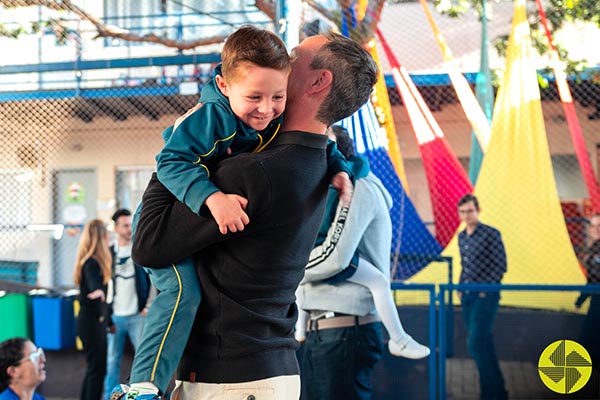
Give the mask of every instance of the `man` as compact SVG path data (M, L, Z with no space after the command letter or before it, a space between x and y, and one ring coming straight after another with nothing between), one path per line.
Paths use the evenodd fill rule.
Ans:
M108 399L112 388L116 385L119 380L121 362L126 338L129 338L135 350L141 339L145 316L156 293L155 289L151 290L150 280L148 275L141 266L135 265L131 257L132 221L132 213L127 209L119 209L113 214L114 230L117 235L117 241L110 248L112 259L112 272L113 290L108 299L114 327L108 335L107 370L104 382L105 399Z
M479 206L478 199L473 195L467 194L458 201L458 211L460 219L466 226L464 230L459 233L458 238L462 269L460 279L460 284L500 283L507 268L506 254L500 232L496 229L479 221ZM494 322L499 305L500 292L488 292L466 291L458 294L461 298L463 316L467 330L467 349L475 360L479 372L480 390L481 399L491 400L508 398L499 364L496 353L493 335Z
M300 392L299 370L295 354L297 343L292 335L297 312L294 293L301 279L323 215L328 184L326 174L326 126L355 112L367 100L377 79L378 69L370 54L354 42L335 33L307 38L292 53L293 63L288 88L288 100L282 132L266 150L259 153L244 154L222 161L211 175L216 185L227 193L235 193L248 198L247 213L251 221L243 231L222 236L210 215L195 216L183 203L175 202L172 195L153 177L146 191L133 249L134 260L143 265L155 268L193 255L204 294L183 356L178 368L176 392L180 399L223 397L270 399L298 399Z
M326 213L315 248L312 252L298 296L300 307L311 314L302 360L302 388L307 400L344 398L349 399L372 399L371 377L375 366L382 356L382 328L380 317L384 322L391 337L398 339L396 349L390 344L390 351L395 355L413 358L421 358L429 355L429 349L419 344L404 331L389 291L390 254L392 228L389 212L392 206L392 198L379 179L371 173L367 161L354 155L353 143L344 128L333 125L331 132L342 154L346 157L356 179L354 194L349 206L337 206L338 194L330 190Z
M600 332L600 293L583 291L577 299L574 306L579 310L589 296L591 298L589 308L584 321L579 339L579 341L586 349L593 360L595 369L599 369L600 365L600 342L598 339L598 332ZM584 253L581 260L586 269L588 285L598 286L600 283L600 214L595 214L590 218L588 230L591 244Z

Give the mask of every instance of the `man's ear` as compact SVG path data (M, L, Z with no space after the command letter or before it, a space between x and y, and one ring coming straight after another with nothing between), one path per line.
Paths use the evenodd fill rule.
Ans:
M224 78L220 75L216 75L215 79L217 86L221 92L224 96L228 96L228 87L227 83Z
M325 69L321 69L316 71L316 76L308 91L309 94L316 94L321 92L330 88L333 82L333 76L331 71Z

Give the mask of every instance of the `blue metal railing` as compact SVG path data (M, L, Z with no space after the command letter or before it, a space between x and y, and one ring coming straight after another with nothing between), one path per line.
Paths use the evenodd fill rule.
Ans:
M437 371L438 377L437 381L438 399L443 400L446 398L446 366L448 338L449 336L446 330L446 321L447 317L446 312L447 305L453 308L452 296L448 295L454 291L467 291L490 292L513 291L579 291L600 294L600 285L546 285L524 284L443 284L439 286L437 297L439 308L437 325L438 329L438 362ZM449 338L452 339L453 335Z
M433 254L392 254L391 259L394 266L400 262L414 262L421 263L419 262L430 263L435 262L447 264L447 268L448 284L453 283L453 259L452 257ZM447 331L450 336L454 329L454 316L453 318L454 311L452 307L449 307L447 311L449 314ZM450 356L454 353L453 341L449 341L445 352ZM450 290L450 296L453 294ZM394 278L393 274L391 278ZM393 267L392 271L394 271Z
M153 66L176 66L220 62L220 54L215 52L204 54L184 54L179 50L176 55L120 59L116 58L95 59L97 52L91 56L86 56L85 49L88 41L81 39L95 34L95 30L79 29L79 19L61 19L68 30L67 36L73 39L64 42L64 46L74 46L75 53L57 62L42 62L44 50L41 41L43 35L55 35L51 29L47 29L39 40L38 63L19 64L19 59L5 60L5 65L0 67L0 75L33 73L38 75L33 76L26 84L38 84L40 89L44 89L45 73L50 72L71 71L76 72L85 70L127 68L135 68ZM159 36L167 36L178 41L186 41L205 36L226 35L241 25L249 23L265 27L272 26L273 22L257 9L245 10L221 11L208 13L199 11L183 13L113 16L104 17L104 23L111 25L118 25L136 34L152 32ZM152 43L125 42L121 41L105 40L105 47L113 47L152 46ZM75 85L76 94L84 85L86 78L77 72L68 85L63 89ZM14 81L0 84L0 91L16 91ZM183 76L177 75L176 80L181 81ZM39 20L40 25L47 21Z
M391 290L414 291L427 291L429 295L428 317L429 333L429 347L431 352L428 361L428 381L429 399L434 400L436 395L436 356L435 358L437 344L436 337L436 285L432 284L406 284L393 282L391 285Z

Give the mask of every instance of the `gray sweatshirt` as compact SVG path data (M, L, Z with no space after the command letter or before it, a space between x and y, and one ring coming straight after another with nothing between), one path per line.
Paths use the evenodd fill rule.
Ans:
M356 250L361 256L389 276L392 232L390 213L392 198L382 183L376 176L369 172L367 176L357 180L352 200L346 215L338 211L324 242L313 249L305 275L300 287L302 302L301 309L315 311L327 311L362 316L376 312L370 290L363 286L346 281L331 285L321 281L333 276L348 266Z

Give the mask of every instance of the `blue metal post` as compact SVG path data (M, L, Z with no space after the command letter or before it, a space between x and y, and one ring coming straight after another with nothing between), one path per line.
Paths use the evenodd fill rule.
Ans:
M432 285L429 290L429 345L431 352L429 358L429 399L434 400L436 397L436 349L437 345L436 336L436 302L435 285Z
M446 318L445 311L446 307L445 300L445 296L446 290L445 285L440 285L440 290L438 294L438 311L439 309L438 336L439 340L438 347L439 348L438 359L438 399L443 400L445 399L445 395L446 387L445 383L446 369L446 329Z
M80 66L82 59L82 45L83 47L82 38L80 32L80 20L78 23L77 29L75 33L76 37L75 39L76 53L75 73L76 79L76 95L79 97L81 93L82 71L80 70Z
M453 261L452 257L447 257L448 265L449 282L448 293L448 303L447 336L446 357L452 357L454 352L453 340L454 334L454 318L453 295Z
M274 4L276 5L275 20L275 28L276 32L280 37L284 43L287 43L287 28L285 25L288 17L288 13L287 0L279 0ZM284 26L281 25L284 24Z

